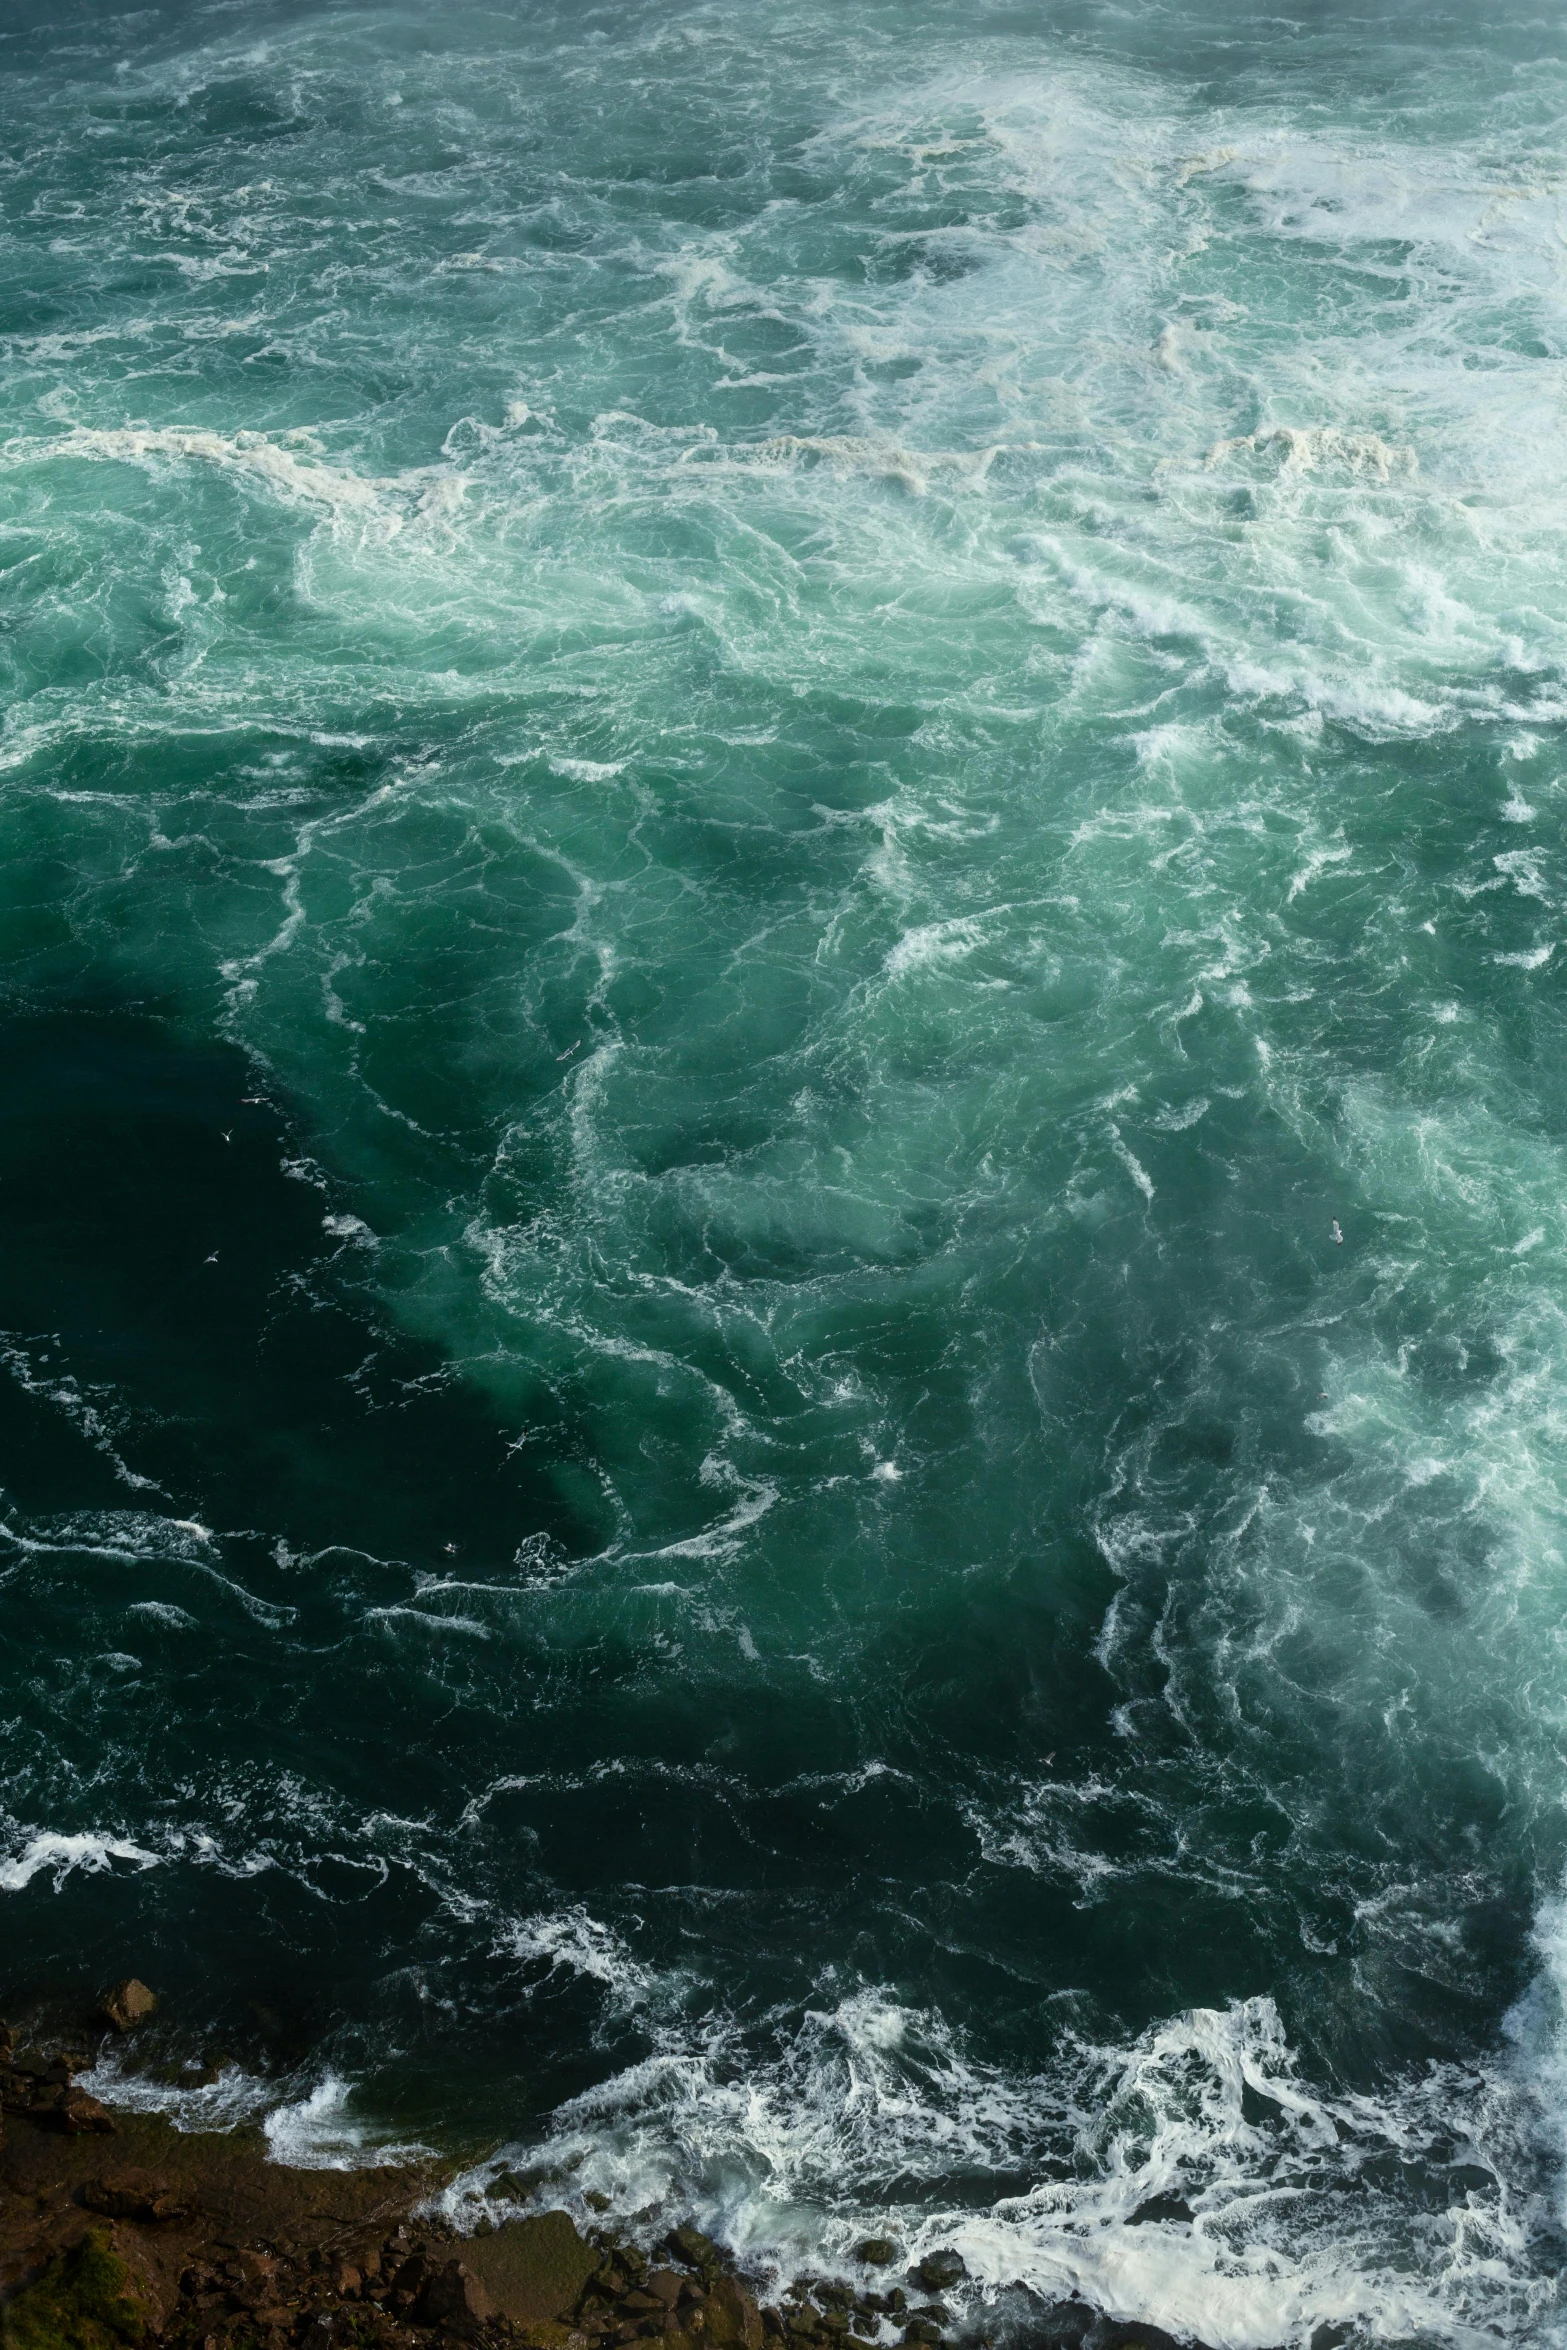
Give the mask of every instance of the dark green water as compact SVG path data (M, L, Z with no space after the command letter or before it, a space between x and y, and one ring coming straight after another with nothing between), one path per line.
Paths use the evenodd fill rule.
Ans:
M1559 2343L1567 2107L1567 1312L1567 761L1567 35L1548 12L943 5L448 6L12 9L0 40L0 1592L0 2003L23 2015L134 1969L165 1995L154 2038L99 2085L197 2124L265 2117L280 2159L343 2163L416 2141L463 2150L462 2214L505 2159L656 2229L692 2209L753 2260L830 2265L871 2224L964 2250L978 2291L1078 2292L1222 2345Z

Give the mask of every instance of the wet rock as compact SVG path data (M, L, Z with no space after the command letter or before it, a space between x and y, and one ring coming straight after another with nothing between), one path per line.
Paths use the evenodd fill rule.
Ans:
M43 2092L50 2087L37 2075L24 2067L9 2067L0 2072L0 2108L7 2112L26 2113L33 2111Z
M764 2335L762 2314L755 2301L732 2276L720 2275L713 2280L703 2302L703 2324L707 2340L728 2350L762 2350Z
M684 2280L674 2271L664 2269L650 2272L646 2281L646 2291L654 2296L667 2308L673 2309L680 2301Z
M1101 2318L1086 2338L1087 2350L1183 2350L1176 2338L1161 2328L1151 2324Z
M875 2266L888 2266L898 2258L898 2247L892 2239L884 2237L875 2237L864 2240L856 2249L854 2257L864 2264Z
M1027 2338L1042 2350L1202 2350L1197 2343L1182 2345L1164 2329L1146 2322L1111 2319L1075 2297L1038 2307L1029 2321Z
M931 2291L942 2291L966 2277L968 2272L963 2258L954 2250L944 2249L927 2254L919 2263L915 2273L920 2283Z
M100 2019L117 2032L124 2033L156 2011L158 2001L156 1996L139 1978L125 1979L111 1986L100 1995L97 2012Z
M918 2316L911 2316L904 2328L902 2339L907 2344L940 2344L943 2339L942 2328L933 2320Z
M486 2287L461 2260L452 2259L428 2276L419 2294L414 2313L417 2321L427 2325L440 2325L455 2333L472 2336L495 2311Z
M84 2134L90 2132L112 2133L115 2128L114 2120L104 2105L85 2091L71 2086L60 2092L54 2110L55 2124L69 2134Z
M6 2302L6 2337L19 2343L112 2345L139 2342L151 2313L138 2293L135 2277L114 2251L105 2232L95 2231L65 2254L54 2257L30 2283Z
M147 2225L185 2220L192 2216L193 2204L164 2181L141 2174L113 2174L87 2183L80 2191L79 2201L86 2207L108 2217Z
M677 2257L698 2268L717 2263L721 2257L719 2249L712 2239L693 2226L687 2224L674 2229L666 2240L667 2249Z
M394 2268L390 2282L395 2296L412 2298L420 2292L429 2272L429 2264L423 2253L408 2253Z
M470 2271L484 2284L498 2313L525 2328L570 2320L588 2285L595 2282L602 2265L602 2252L580 2238L567 2212L555 2210L504 2224L488 2237L466 2245L463 2256ZM616 2257L625 2270L641 2272L642 2266L622 2253ZM665 2305L654 2297L654 2306L662 2312Z

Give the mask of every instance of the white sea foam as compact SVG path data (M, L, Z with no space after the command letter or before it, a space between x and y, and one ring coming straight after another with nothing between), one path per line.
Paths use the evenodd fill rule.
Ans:
M843 205L786 199L711 226L565 172L550 198L589 239L594 297L549 336L529 303L573 266L507 267L513 313L485 326L498 427L443 380L424 412L410 273L354 250L355 293L290 300L282 225L257 381L375 360L408 392L384 433L367 396L363 472L268 432L125 426L122 367L93 376L96 327L29 348L102 423L10 441L17 490L131 462L159 477L134 564L62 497L12 518L69 577L64 619L91 629L84 684L8 714L8 792L59 834L71 923L204 1002L221 954L235 1036L274 1055L388 1235L377 1273L512 1409L519 1357L579 1413L612 1538L581 1574L529 1556L529 1609L606 1587L703 1658L840 1689L870 1648L843 1580L811 1587L808 1632L780 1594L868 1495L911 1611L944 1574L897 1512L931 1491L930 1395L863 1340L942 1287L949 1375L987 1436L938 1475L972 1478L973 1551L1035 1557L1054 1468L1005 1383L1026 1357L1042 1415L1075 1431L1045 1359L1086 1318L1114 1361L1116 1427L1087 1516L1118 1589L1095 1646L1127 1771L1018 1782L970 1806L978 1863L1073 1907L1200 1884L1235 1907L1332 1876L1312 1823L1339 1802L1394 1858L1333 1885L1358 1940L1333 1995L1371 2021L1423 1980L1475 1995L1460 1921L1500 1908L1485 1852L1418 1808L1455 1747L1499 1792L1478 1833L1524 1878L1559 1809L1562 1168L1487 1008L1485 975L1535 1012L1557 975L1543 923L1553 858L1495 861L1484 815L1471 845L1412 750L1516 755L1560 729L1562 459L1552 347L1562 224L1543 94L1466 146L1422 84L1408 134L1250 74L1223 107L1097 48L918 35L885 80L849 16L818 27L826 67L785 49L792 150ZM1389 2077L1375 2098L1310 2086L1269 2001L1197 2007L1097 2049L1054 2027L1036 2076L1011 2073L891 1990L824 1978L810 2016L681 2018L689 1982L639 1956L636 1929L569 1900L508 1926L465 1884L443 1902L540 2011L547 1986L649 2029L649 2056L558 2115L549 2150L628 2213L689 2198L743 2250L830 2265L869 2224L962 2246L982 2287L1020 2278L1251 2350L1347 2322L1386 2339L1545 2341L1534 2139L1562 2162L1561 1917L1547 1903L1509 2060ZM473 951L454 1021L487 1044L465 1068L500 1181L399 1080L438 1033L366 1001L438 924ZM10 1551L217 1570L209 1530L148 1513L5 1530ZM345 2162L370 2152L337 2077L165 2093L274 2115L273 2146ZM1258 1206L1233 1129L1247 1115L1269 1150L1267 1263L1345 1230L1297 1325L1253 1261L1219 1294ZM251 772L258 725L300 746L439 747L372 791ZM271 661L239 608L273 508L319 520ZM203 481L258 490L221 604L201 577ZM1224 1839L1230 1769L1296 1840L1288 1862ZM494 1627L424 1605L365 1608L389 1649ZM142 825L136 784L69 785L108 740L160 772ZM1202 1500L1171 1469L1218 1420L1239 1451ZM150 647L122 654L126 580L170 581ZM1387 1026L1395 979L1441 930L1412 1037ZM738 1036L749 1141L721 1168L705 1156L733 1103ZM367 177L389 217L462 172ZM317 1789L288 1787L298 1853L336 1826ZM231 370L179 413L252 414ZM163 824L171 784L204 758L200 813ZM441 462L402 476L377 451L415 433ZM988 1521L1005 1460L1024 1463L1025 1508ZM1544 774L1499 804L1512 825L1552 808ZM1406 1861L1453 1845L1459 1873L1431 1888ZM721 11L659 32L747 43ZM594 303L621 267L638 292L608 326ZM1255 1433L1278 1392L1297 1398L1286 1440ZM1330 928L1357 883L1365 949ZM145 235L197 235L170 196ZM1309 1913L1299 1950L1329 1955L1333 1924ZM1050 1327L1008 1321L990 1276ZM1153 1332L1114 1319L1138 1284ZM237 267L227 226L197 268Z
M164 461L207 464L246 476L284 496L330 510L375 513L384 511L387 486L317 459L302 456L262 434L243 430L230 436L209 429L139 426L111 428L80 426L67 435L35 440L13 438L0 449L0 461L11 467L63 461L149 464Z
M406 2163L428 2155L431 2149L416 2141L395 2142L371 2122L352 2114L352 2084L336 2074L329 2074L302 2097L290 2103L272 2106L262 2122L269 2160L298 2169L336 2170Z
M79 2076L84 2085L111 2107L160 2115L182 2131L226 2133L260 2126L270 2161L296 2169L340 2170L405 2163L429 2154L430 2149L417 2141L398 2141L372 2119L354 2111L354 2090L342 2076L330 2072L311 2084L278 2081L229 2061L210 2078L200 2077L187 2084L135 2069L134 2053L107 2045L93 2068Z
M133 1615L139 1615L160 1623L171 1629L196 1629L198 1620L187 1611L171 1603L148 1600L130 1603L127 1612Z
M366 1622L382 1623L392 1626L406 1622L423 1630L460 1635L485 1640L490 1637L490 1628L476 1618L458 1614L444 1614L399 1603L367 1609L365 1617Z
M108 1872L116 1860L134 1865L138 1870L156 1866L162 1857L125 1838L105 1834L42 1832L32 1835L19 1852L0 1862L0 1890L15 1892L24 1889L39 1873L49 1873L58 1892L67 1876L78 1870L91 1874Z
M802 2019L791 2043L759 2062L741 2034L714 2025L701 2040L668 2033L660 2052L562 2108L545 2143L510 2148L454 2181L439 2206L461 2226L505 2212L485 2188L508 2163L543 2167L546 2202L603 2194L649 2236L690 2208L741 2256L777 2276L805 2265L852 2274L851 2245L865 2232L893 2232L911 2252L955 2246L972 2274L959 2301L982 2305L1021 2283L1048 2301L1077 2295L1119 2317L1151 2319L1229 2350L1308 2344L1321 2325L1362 2326L1374 2339L1467 2342L1482 2315L1521 2343L1546 2319L1552 2291L1545 2279L1506 2281L1527 2229L1501 2179L1529 2125L1528 2096L1504 2078L1438 2068L1390 2100L1307 2091L1271 2000L1176 2016L1122 2048L1067 2043L1051 2076L1016 2079L973 2061L937 2018L867 1990ZM954 2208L920 2189L959 2170L1010 2172L1025 2166L1046 2173L1036 2188ZM1396 2196L1367 2182L1407 2164L1440 2169L1453 2164L1454 2186L1412 2230ZM1171 2201L1189 2217L1147 2212Z

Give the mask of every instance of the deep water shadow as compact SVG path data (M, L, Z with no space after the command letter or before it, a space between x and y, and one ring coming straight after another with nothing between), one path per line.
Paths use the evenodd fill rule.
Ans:
M157 1019L75 1009L0 1023L0 1322L12 1375L0 1385L0 1485L24 1513L139 1503L224 1527L257 1527L299 1549L337 1544L418 1562L446 1557L448 1543L509 1555L523 1536L542 1532L572 1548L573 1527L534 1467L508 1446L508 1430L433 1348L389 1329L371 1294L374 1237L335 1210L329 1187L279 1101L236 1048L189 1042Z

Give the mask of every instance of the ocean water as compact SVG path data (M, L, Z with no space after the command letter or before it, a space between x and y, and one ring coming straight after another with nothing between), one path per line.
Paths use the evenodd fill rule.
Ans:
M650 0L12 6L0 58L0 2002L42 2016L133 1970L164 1994L160 2022L99 2083L194 2125L262 2120L280 2159L340 2165L423 2143L461 2158L449 2208L477 2219L502 2168L580 2213L590 2192L649 2234L690 2211L760 2266L831 2268L869 2227L962 2250L992 2326L1069 2293L1232 2350L1567 2341L1567 755L1567 28L1556 11L1202 0Z

